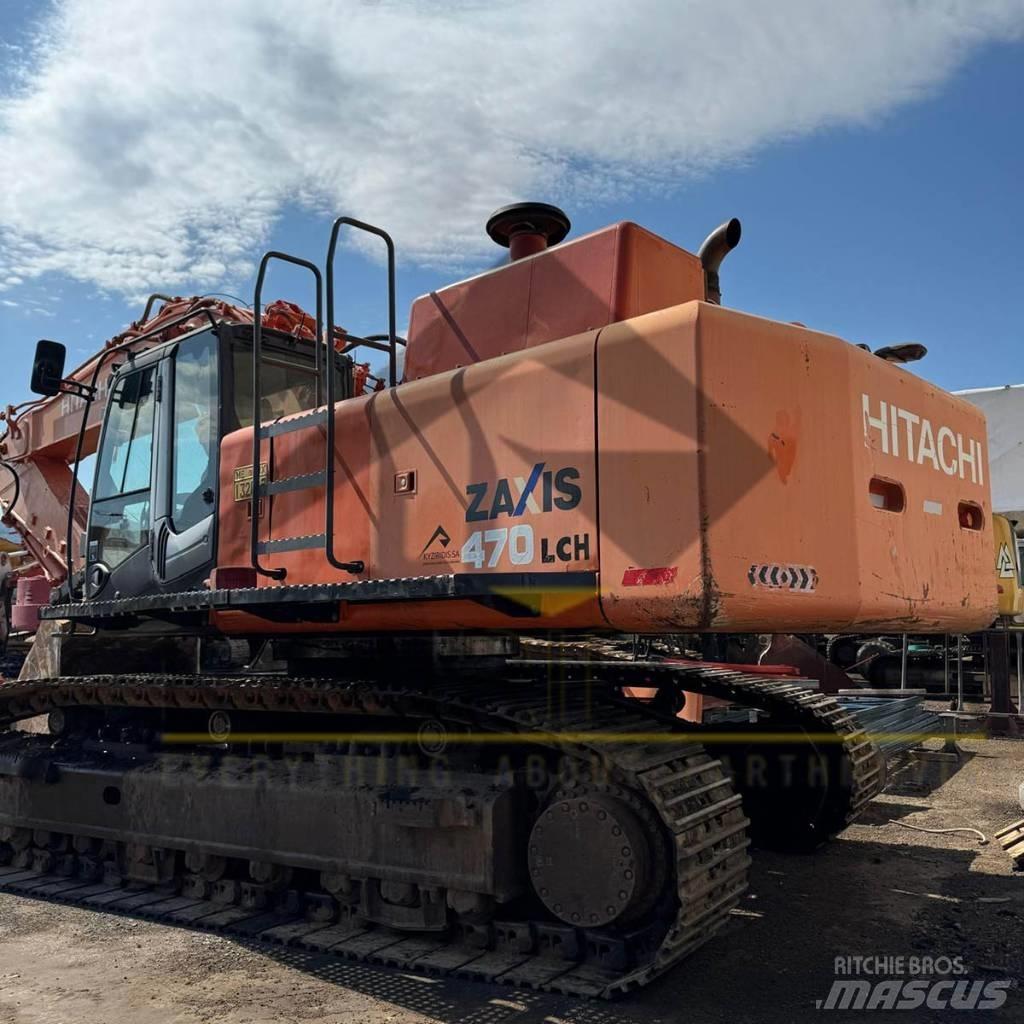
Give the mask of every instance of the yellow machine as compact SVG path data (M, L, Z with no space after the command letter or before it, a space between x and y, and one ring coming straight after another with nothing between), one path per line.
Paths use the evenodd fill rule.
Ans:
M992 518L994 535L995 571L998 600L998 614L1001 619L1012 619L1024 613L1024 590L1021 586L1017 540L1012 524L1004 515L993 514Z

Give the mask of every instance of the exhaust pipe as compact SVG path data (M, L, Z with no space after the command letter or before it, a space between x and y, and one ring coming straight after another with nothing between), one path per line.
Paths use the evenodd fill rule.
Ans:
M727 254L738 245L741 237L741 222L736 218L732 218L712 231L703 242L698 252L705 275L705 298L707 302L721 305L721 292L719 278L719 268Z

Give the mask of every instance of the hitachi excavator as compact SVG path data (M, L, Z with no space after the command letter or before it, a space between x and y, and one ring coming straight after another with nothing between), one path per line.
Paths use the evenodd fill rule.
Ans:
M876 747L834 701L797 677L720 659L722 650L756 651L761 633L972 632L994 619L985 424L979 411L861 347L809 329L731 310L720 305L719 264L740 239L739 221L722 224L694 255L629 222L571 240L566 214L546 204L517 204L494 213L486 230L511 256L504 265L415 300L406 341L395 334L394 244L384 230L343 216L333 224L324 267L274 251L260 261L251 312L208 300L169 303L111 344L84 370L65 378L61 345L40 342L32 375L40 411L66 408L77 435L54 459L66 468L67 530L45 546L70 569L45 608L33 669L0 693L0 887L413 970L592 996L613 996L646 984L714 935L746 890L750 843L811 848L843 828L879 789L882 771ZM387 250L387 332L358 338L335 327L335 259L341 235L366 231ZM316 297L314 313L261 301L268 266L283 260L309 273ZM679 716L690 694L748 707L749 723L709 726ZM41 446L28 411L2 456L18 477L24 452ZM373 387L353 354L364 345L388 364ZM89 500L74 481L80 454L97 449ZM45 732L19 731L17 724L45 714Z

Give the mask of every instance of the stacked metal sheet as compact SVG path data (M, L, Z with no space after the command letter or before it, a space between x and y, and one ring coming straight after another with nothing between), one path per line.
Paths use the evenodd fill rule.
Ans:
M892 691L841 691L835 698L875 740L884 756L888 759L898 753L919 746L926 738L945 735L939 714L925 708L925 691ZM705 716L705 723L737 723L751 721L751 708L722 707L710 709Z
M944 734L939 715L924 706L924 693L915 693L904 696L875 694L865 695L842 692L835 698L861 725L875 740L883 754L888 758L895 754L920 745L925 738Z

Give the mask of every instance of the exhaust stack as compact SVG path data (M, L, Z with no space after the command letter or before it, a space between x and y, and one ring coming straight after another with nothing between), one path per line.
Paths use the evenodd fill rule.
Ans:
M719 277L719 268L727 254L738 245L741 237L741 223L737 218L733 218L720 225L709 234L700 247L698 253L705 275L706 302L721 305L721 293Z
M545 203L525 202L510 205L495 211L487 221L486 230L491 239L501 246L508 248L511 262L535 254L561 242L569 232L571 224L567 215L557 207Z

